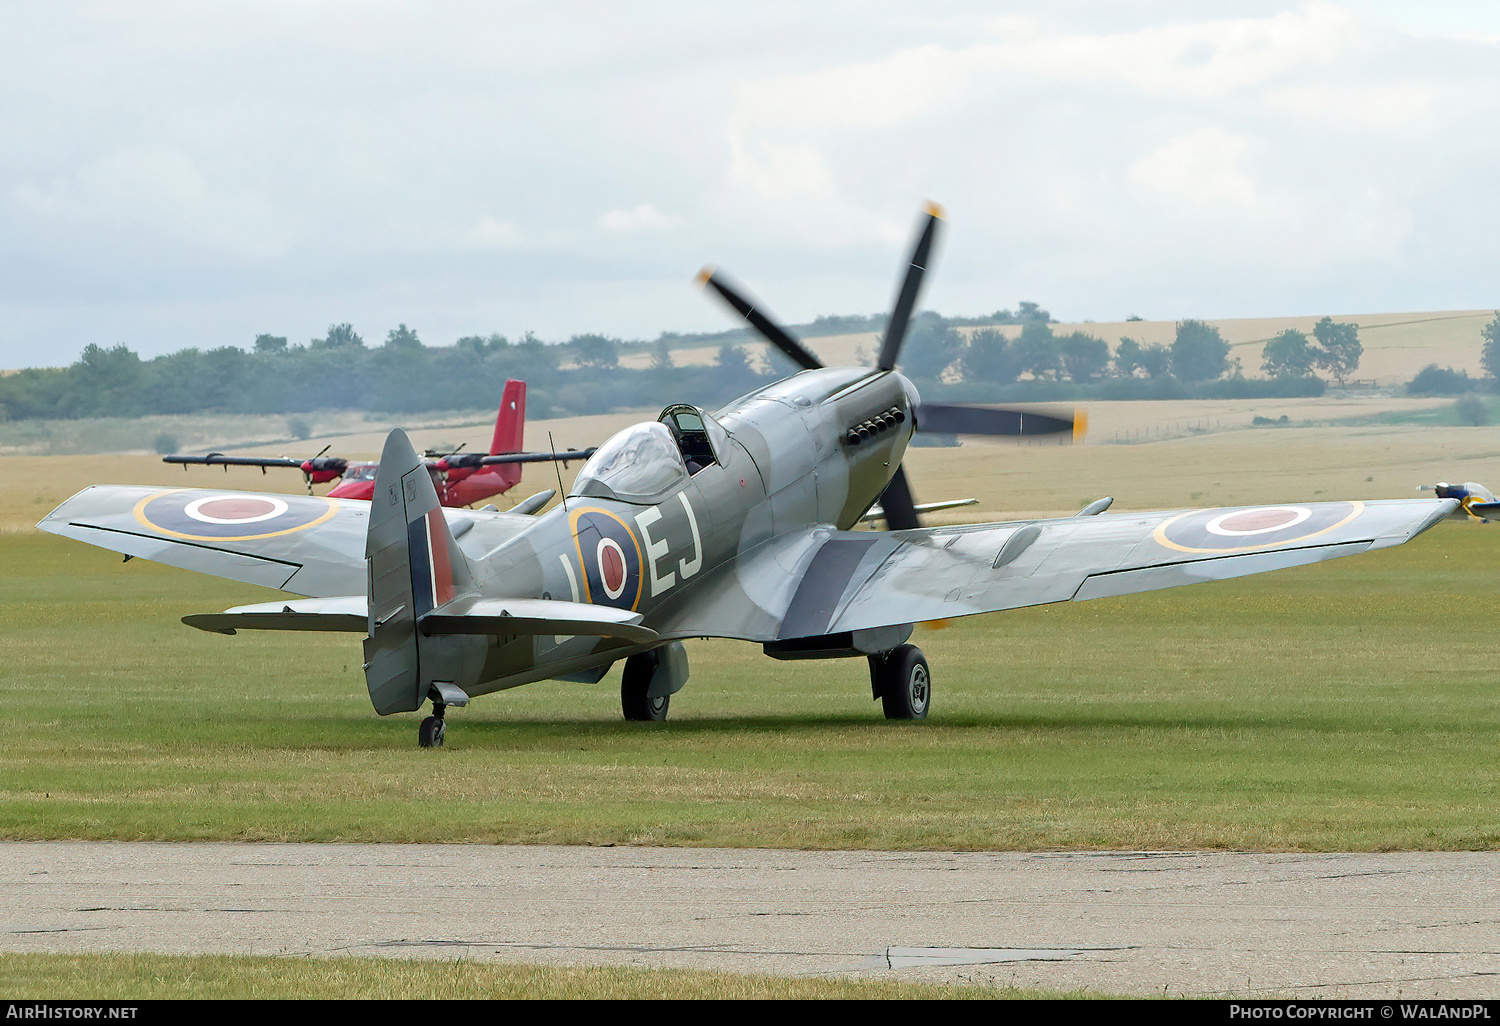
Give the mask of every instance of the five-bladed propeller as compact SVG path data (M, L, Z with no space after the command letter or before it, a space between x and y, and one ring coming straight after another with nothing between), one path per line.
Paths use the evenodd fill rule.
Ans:
M1069 414L953 404L921 403L914 411L914 430L939 433L1002 436L1029 436L1070 432L1079 439L1087 422L1081 410ZM918 299L943 212L938 205L929 203L880 347L876 368L882 371L894 371ZM800 342L733 287L714 268L705 268L697 280L718 294L760 334L803 369L814 370L825 365ZM919 528L919 513L903 468L898 466L879 501L889 529Z

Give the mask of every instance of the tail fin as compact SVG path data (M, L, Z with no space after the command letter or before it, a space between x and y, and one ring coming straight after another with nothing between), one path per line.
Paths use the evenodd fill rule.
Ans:
M523 451L523 446L526 396L526 382L509 378L504 387L490 450L491 455ZM523 467L519 464L506 464L496 468L502 479L506 481L507 487L512 487L520 481Z
M416 710L434 689L450 703L462 695L453 689L464 682L466 668L477 677L477 659L482 661L484 642L478 638L478 655L470 651L475 639L429 638L422 635L419 622L428 612L473 591L472 573L447 524L430 473L403 431L395 428L386 440L374 485L366 547L371 634L365 641L365 672L372 703L380 714Z

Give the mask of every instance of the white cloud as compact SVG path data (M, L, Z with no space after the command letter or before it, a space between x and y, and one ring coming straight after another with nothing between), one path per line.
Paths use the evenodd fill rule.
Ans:
M1437 101L1438 91L1432 84L1414 81L1391 83L1378 82L1356 83L1317 81L1269 91L1265 96L1269 105L1299 118L1317 122L1353 121L1374 126L1396 127L1420 123L1429 116Z
M630 9L561 0L545 5L250 1L221 9L150 0L128 5L60 2L19 7L0 35L0 368L35 360L39 342L123 341L151 353L214 338L316 332L332 321L413 325L434 342L476 332L636 335L725 326L721 313L684 283L705 260L733 269L785 319L885 308L921 200L940 200L953 214L924 301L943 311L977 313L1032 298L1061 316L1223 316L1307 305L1351 311L1372 294L1384 309L1493 304L1500 139L1481 129L1500 117L1500 49L1480 41L1498 15L1453 38L1454 11L1400 0L1236 0L1230 7L1164 0L1136 6L1090 0L1047 6L1000 0L846 6L773 1L737 6L650 0ZM1400 19L1372 17L1368 7L1402 7Z
M1136 185L1174 200L1181 200L1196 207L1207 208L1224 205L1253 207L1259 198L1256 184L1240 168L1241 161L1250 148L1249 140L1217 128L1208 128L1169 140L1129 166L1129 180Z
M19 221L52 243L124 247L138 256L176 248L181 256L205 250L242 256L273 257L285 252L295 235L291 221L272 204L249 190L209 179L191 154L168 145L124 148L41 184L23 181L11 190L11 205Z
M659 232L669 230L682 222L680 217L664 214L653 205L648 203L641 203L632 208L611 210L600 217L599 226L602 230L611 233L630 234L642 232Z
M483 249L512 249L522 246L524 239L519 229L512 221L499 219L486 215L470 228L465 237L472 246Z

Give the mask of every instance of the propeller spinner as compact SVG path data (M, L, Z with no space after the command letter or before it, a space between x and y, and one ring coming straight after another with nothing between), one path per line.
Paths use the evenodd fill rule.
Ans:
M981 406L920 403L914 411L913 431L1001 436L1029 436L1070 432L1079 441L1087 421L1081 410L1065 414ZM880 371L895 371L943 217L942 207L928 203L909 262L882 340L876 366ZM706 267L698 276L699 283L713 290L763 337L805 371L819 369L825 365L795 337L786 331L712 267ZM898 466L879 501L889 529L904 529L920 527L917 506L903 468Z

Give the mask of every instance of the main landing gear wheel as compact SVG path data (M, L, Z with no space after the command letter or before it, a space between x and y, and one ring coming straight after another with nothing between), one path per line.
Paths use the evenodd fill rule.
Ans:
M433 714L422 721L419 727L419 746L423 748L443 747L445 732L445 705L434 703Z
M904 644L882 655L869 657L871 673L882 701L885 717L889 719L908 720L923 720L928 714L931 698L931 679L929 666L920 649L910 644Z
M667 717L671 696L649 697L647 691L660 660L659 653L652 651L635 655L626 659L622 676L621 697L624 718L629 721L664 721Z

